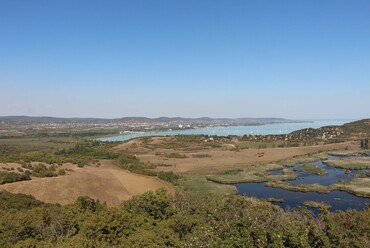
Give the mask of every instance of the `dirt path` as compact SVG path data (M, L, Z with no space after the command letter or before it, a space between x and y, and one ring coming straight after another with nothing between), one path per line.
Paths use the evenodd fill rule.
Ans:
M173 192L171 185L156 178L134 174L116 167L110 160L103 160L100 167L89 166L82 168L76 168L67 175L50 178L34 178L30 181L25 181L1 185L0 190L5 190L14 193L21 193L33 195L36 198L45 202L65 204L74 203L79 196L89 196L102 202L106 202L108 206L115 206L120 205L121 201L126 200L135 195L141 194L147 191L154 190L163 187L167 188L171 192Z

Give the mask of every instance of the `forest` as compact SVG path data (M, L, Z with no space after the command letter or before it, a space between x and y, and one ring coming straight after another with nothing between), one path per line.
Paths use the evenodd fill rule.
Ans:
M298 208L294 210L285 212L281 208L259 200L235 195L222 196L218 195L201 195L182 191L172 195L168 194L166 190L160 189L155 192L151 191L135 197L122 203L119 207L109 208L105 204L88 197L80 197L73 205L46 204L26 195L0 192L0 247L7 247L360 247L369 247L370 223L370 208L360 211L351 210L346 212L328 212L315 216L305 208Z

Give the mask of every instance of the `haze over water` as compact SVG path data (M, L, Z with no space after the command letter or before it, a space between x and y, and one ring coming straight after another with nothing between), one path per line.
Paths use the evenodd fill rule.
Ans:
M120 135L110 137L100 138L100 140L105 141L125 141L133 138L151 136L186 135L211 135L222 136L235 135L239 136L248 135L258 135L281 134L286 134L298 130L308 128L319 128L324 126L337 125L342 125L349 122L354 120L315 120L310 122L294 123L290 123L272 124L262 125L242 126L210 127L195 129L189 129L168 131L158 132L136 132Z

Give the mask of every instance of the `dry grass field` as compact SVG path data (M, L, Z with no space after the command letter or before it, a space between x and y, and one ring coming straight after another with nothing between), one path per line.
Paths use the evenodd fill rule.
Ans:
M232 148L239 144L233 141L229 143L224 143L217 147L214 147L202 144L196 144L192 146L173 144L168 142L174 137L156 137L154 138L146 139L145 142L139 139L132 140L116 147L116 151L129 151L133 153L139 158L141 162L159 165L163 164L164 166L158 166L156 170L167 171L171 171L175 173L193 173L206 175L207 174L214 173L234 168L244 168L252 165L261 164L265 164L287 159L297 156L323 151L343 150L348 147L353 148L359 146L355 143L349 142L333 144L313 146L282 148L267 148L263 149L253 148L238 150ZM166 142L170 144L165 147Z
M100 167L92 166L87 166L83 168L73 167L73 171L66 174L68 175L54 177L42 178L33 178L29 181L25 181L0 185L0 190L5 190L14 193L21 193L33 195L36 198L45 202L65 204L74 203L79 196L89 196L102 202L106 202L108 206L115 206L120 205L121 201L126 200L135 195L141 194L147 191L154 190L163 187L167 188L171 192L175 191L171 185L156 178L134 174L119 168L108 160L102 160Z
M343 169L355 170L366 169L370 169L370 157L361 157L357 158L345 158L338 160L330 160L324 161L325 164L331 166Z

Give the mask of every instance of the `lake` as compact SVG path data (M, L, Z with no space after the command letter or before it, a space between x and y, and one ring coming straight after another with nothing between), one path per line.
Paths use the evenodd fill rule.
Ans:
M308 122L294 123L289 123L269 124L265 125L243 126L232 126L210 127L195 129L189 129L168 131L154 132L135 132L113 136L109 137L99 138L99 140L104 141L124 141L139 137L154 136L163 136L186 135L209 135L222 136L235 135L239 136L248 135L258 135L281 134L286 134L298 130L306 128L319 128L324 126L335 125L342 125L349 122L354 120L316 120Z

